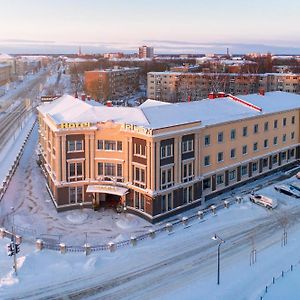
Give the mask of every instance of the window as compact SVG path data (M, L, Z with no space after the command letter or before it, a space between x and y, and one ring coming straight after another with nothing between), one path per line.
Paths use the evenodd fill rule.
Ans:
M122 151L122 143L121 141L105 140L97 140L97 150L108 151Z
M264 148L267 148L268 146L268 139L265 139L264 142Z
M278 137L277 136L273 138L273 144L276 145L278 144Z
M258 151L258 144L256 141L253 145L253 151Z
M188 163L183 163L182 170L182 180L183 182L187 182L193 179L194 175L194 169L193 162L186 162Z
M137 209L144 211L145 205L145 201L144 194L140 193L135 191L134 194L134 207Z
M73 181L82 180L83 178L83 163L81 162L69 162L68 165L68 175L69 181Z
M71 204L82 203L83 201L83 188L81 187L70 187L69 190L69 203Z
M192 202L194 200L193 193L193 186L189 186L184 188L183 189L183 201L185 204L189 202Z
M245 155L247 154L247 145L244 145L242 148L242 154Z
M264 158L262 162L263 168L269 167L268 166L268 158Z
M247 127L243 127L243 137L246 137L248 134L248 127L246 126Z
M229 180L231 181L235 179L236 177L236 170L231 170L233 171L229 171Z
M230 157L233 158L237 157L236 156L236 149L231 149L230 153Z
M187 140L182 142L182 153L185 153L190 152L194 150L193 147L193 143L195 142L191 139L192 140Z
M224 175L223 174L219 174L218 176L217 174L216 181L217 185L220 185L224 183Z
M255 124L253 130L254 134L257 134L258 132L258 124Z
M267 122L265 122L264 125L264 131L268 131L269 127L269 123Z
M173 144L168 144L164 146L161 146L161 159L168 158L168 157L172 157L173 155Z
M283 127L287 126L286 125L286 118L283 118Z
M161 189L165 189L172 186L174 184L173 175L173 167L171 168L161 169Z
M274 120L274 129L277 129L278 127L278 120Z
M68 152L78 152L83 151L83 141L81 140L77 140L79 141L68 141Z
M291 123L294 124L295 124L295 116L292 116Z
M272 164L277 164L278 160L278 155L276 154L277 155L273 155L272 160Z
M291 139L293 140L295 137L295 132L291 132Z
M211 186L211 179L209 178L205 179L203 181L203 190L209 189Z
M223 136L223 132L219 132L218 135L218 143L222 143L224 139Z
M236 130L234 129L232 129L230 133L230 137L232 141L233 140L236 138Z
M241 175L243 176L247 175L248 171L248 166L247 165L243 165L241 168Z
M134 184L139 187L144 188L145 188L145 184L146 180L145 175L145 169L135 166L133 167L134 171L134 175L133 173L134 179Z
M295 149L291 149L290 152L290 157L294 157L295 155Z
M145 159L146 155L146 146L143 146L145 145L135 143L134 146L134 155L137 156L144 157Z
M252 165L252 171L255 172L257 171L258 167L258 163L256 162L255 161Z
M218 162L222 162L223 160L223 152L219 152L217 156L217 158Z
M116 142L114 141L113 141L108 140L104 141L104 149L107 151L115 151L116 149Z
M286 160L287 156L287 155L286 151L282 152L281 153L281 158L282 160Z
M208 155L209 156L205 156L204 159L204 166L209 166L210 164L210 156Z
M169 194L162 195L161 200L161 212L163 213L167 211L169 211L173 209L173 200L172 193L167 193Z
M287 142L286 141L286 134L283 134L282 139L283 143Z
M210 144L210 135L205 135L204 142L205 146L209 146Z

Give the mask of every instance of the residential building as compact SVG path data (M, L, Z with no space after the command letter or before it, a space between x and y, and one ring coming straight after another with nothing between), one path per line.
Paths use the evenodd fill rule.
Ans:
M57 210L63 210L84 207L101 207L109 203L120 204L127 208L127 212L137 214L152 222L156 222L172 215L197 206L201 209L210 205L213 197L233 188L299 162L300 155L299 119L300 115L300 96L292 93L272 92L263 95L231 96L220 98L216 95L210 99L185 103L170 104L149 99L139 107L115 107L97 106L66 95L50 103L39 107L39 144L41 163L47 179L47 185Z
M144 45L140 47L139 48L139 58L153 58L154 54L154 49L153 47L149 47L145 45Z
M300 74L281 74L277 73L257 74L245 74L223 73L203 73L169 72L149 72L147 75L147 98L168 102L178 102L204 99L208 97L209 93L214 92L222 92L229 93L233 95L258 93L260 90L269 91L281 91L295 93L300 93Z
M90 95L95 99L102 101L113 100L117 100L122 97L127 96L133 93L138 90L139 86L139 75L140 69L135 67L133 68L124 68L116 67L112 69L95 70L93 71L87 71L84 73L85 81L86 93Z
M11 65L6 63L0 63L0 86L2 86L10 82L11 78Z

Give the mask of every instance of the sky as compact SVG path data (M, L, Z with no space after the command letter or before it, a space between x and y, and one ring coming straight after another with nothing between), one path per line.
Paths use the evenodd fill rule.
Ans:
M135 52L140 44L146 44L153 45L158 53L192 53L196 52L209 53L221 51L225 53L227 46L234 51L255 51L283 53L300 53L300 20L299 16L300 0L214 0L82 0L0 0L1 17L0 22L0 52L8 52L12 53L20 51L71 52L77 51L79 44L85 52L99 52L116 51Z

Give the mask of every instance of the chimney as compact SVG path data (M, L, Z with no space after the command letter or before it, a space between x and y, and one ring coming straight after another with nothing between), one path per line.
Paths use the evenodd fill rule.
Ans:
M259 88L259 95L264 96L265 96L265 91L262 87L260 90Z
M107 107L112 107L113 105L112 106L112 101L107 101L106 104Z

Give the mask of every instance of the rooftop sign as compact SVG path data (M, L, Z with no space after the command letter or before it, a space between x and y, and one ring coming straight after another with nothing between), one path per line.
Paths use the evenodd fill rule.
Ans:
M152 129L147 128L140 126L139 126L132 124L126 124L126 123L122 125L121 129L125 131L129 131L139 133L145 135L152 135Z
M62 123L60 124L60 128L65 129L70 129L81 128L85 128L90 127L90 122L75 122L77 123L69 122L65 122L67 123Z

